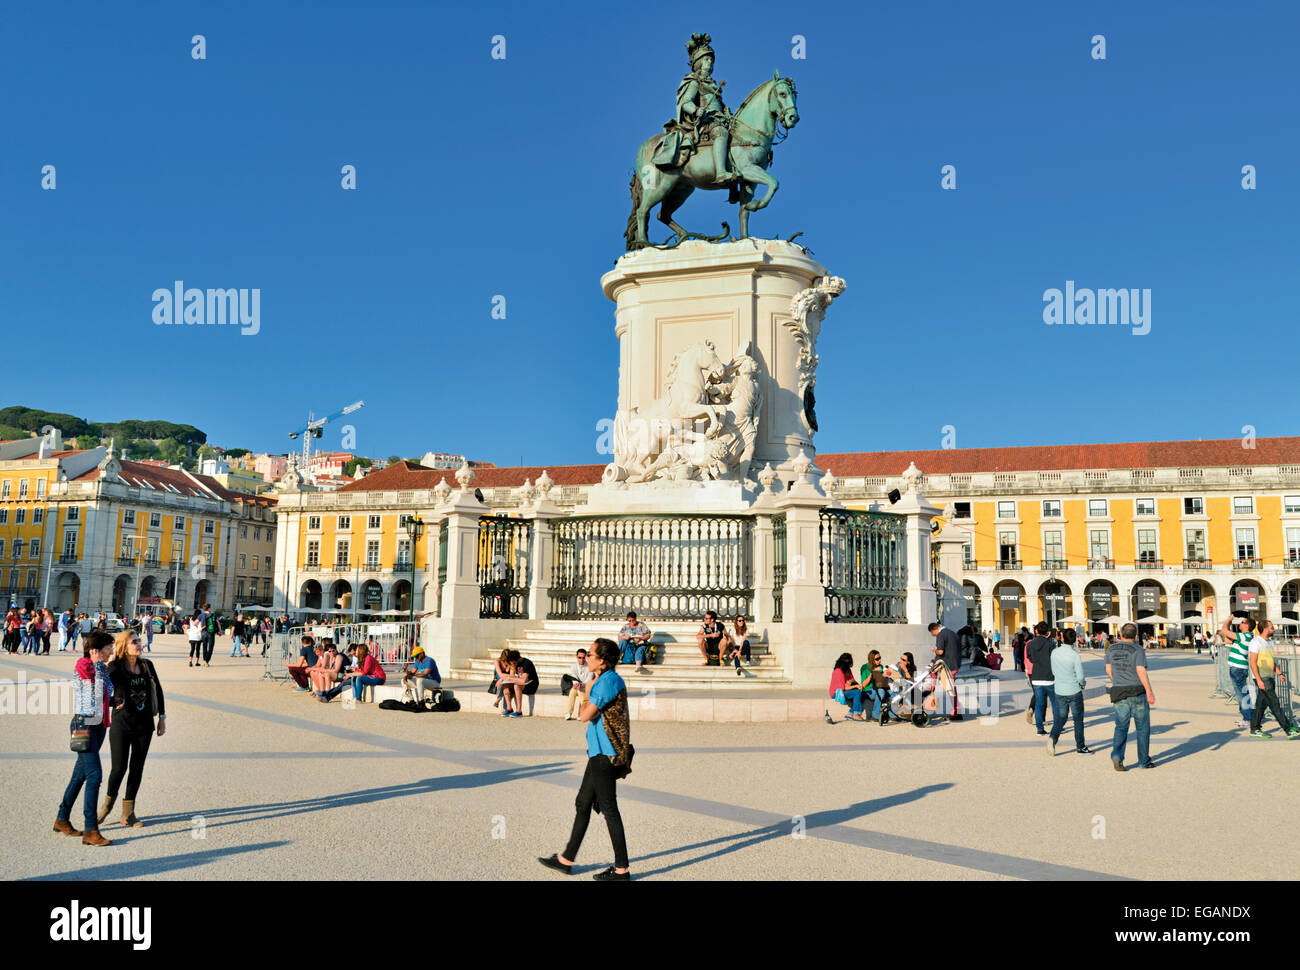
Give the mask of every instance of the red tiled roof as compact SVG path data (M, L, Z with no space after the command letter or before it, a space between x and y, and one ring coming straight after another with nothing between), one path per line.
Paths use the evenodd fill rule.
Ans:
M120 478L123 483L134 487L151 488L157 491L191 497L209 498L227 501L237 501L241 496L228 490L212 477L200 475L130 460L120 461L121 469ZM77 481L93 481L99 478L100 470L96 467L77 477Z
M817 454L816 466L833 471L836 477L897 476L913 461L922 472L930 474L1013 471L1160 468L1164 467L1218 467L1287 464L1300 464L1300 437L1256 438L1253 449L1244 448L1242 439L1066 445L914 451Z
M1226 467L1285 464L1300 465L1300 437L1257 438L1253 449L1243 448L1241 438L1201 441L1147 442L908 451L817 454L817 467L833 470L836 477L899 476L912 461L926 474L1014 471L1153 468L1158 467ZM474 487L518 487L528 478L535 483L544 468L556 485L589 485L599 483L604 465L475 468ZM436 470L401 461L342 487L339 492L432 489L442 479L457 488L453 470Z
M521 486L527 478L535 483L545 469L556 486L597 484L600 480L605 465L494 467L473 467L475 474L471 487L488 488ZM444 478L452 488L458 487L455 477L455 470L431 469L403 460L368 475L341 488L339 492L410 490L432 489Z

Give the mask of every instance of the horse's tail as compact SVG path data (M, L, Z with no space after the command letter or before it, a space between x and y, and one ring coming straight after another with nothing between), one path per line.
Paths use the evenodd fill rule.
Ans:
M637 239L638 223L638 212L642 203L642 189L641 182L635 170L629 185L632 202L632 207L625 231L625 239L628 251L632 250Z

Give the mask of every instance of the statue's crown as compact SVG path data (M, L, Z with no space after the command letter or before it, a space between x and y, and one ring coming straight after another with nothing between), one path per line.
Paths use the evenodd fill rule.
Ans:
M702 57L706 55L714 56L714 52L711 47L711 36L706 33L693 33L686 46L691 67Z

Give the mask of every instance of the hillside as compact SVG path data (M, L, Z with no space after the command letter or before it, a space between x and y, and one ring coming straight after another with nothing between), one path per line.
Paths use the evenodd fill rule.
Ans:
M19 406L0 408L0 440L26 437L46 426L53 426L59 429L69 447L91 448L114 438L119 449L124 449L134 458L157 458L190 464L207 440L206 434L194 426L161 420L130 419L116 422L95 422L64 413L47 411Z

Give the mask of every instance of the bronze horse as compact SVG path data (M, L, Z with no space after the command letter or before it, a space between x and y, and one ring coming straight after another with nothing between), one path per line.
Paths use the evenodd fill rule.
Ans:
M630 185L633 207L624 235L629 251L653 245L646 236L649 211L659 204L658 219L677 234L667 247L675 246L687 238L723 239L727 236L709 237L687 232L671 216L696 188L708 190L731 188L731 201L740 203L740 238L748 238L748 213L767 207L778 189L778 180L766 171L772 160L772 147L779 125L791 130L799 120L794 79L779 77L779 72L750 93L728 122L731 131L730 160L742 178L734 187L718 182L711 151L696 151L682 164L664 167L652 161L663 139L676 137L670 130L646 140L637 151L636 166ZM761 183L767 187L762 198L754 200L755 187Z

